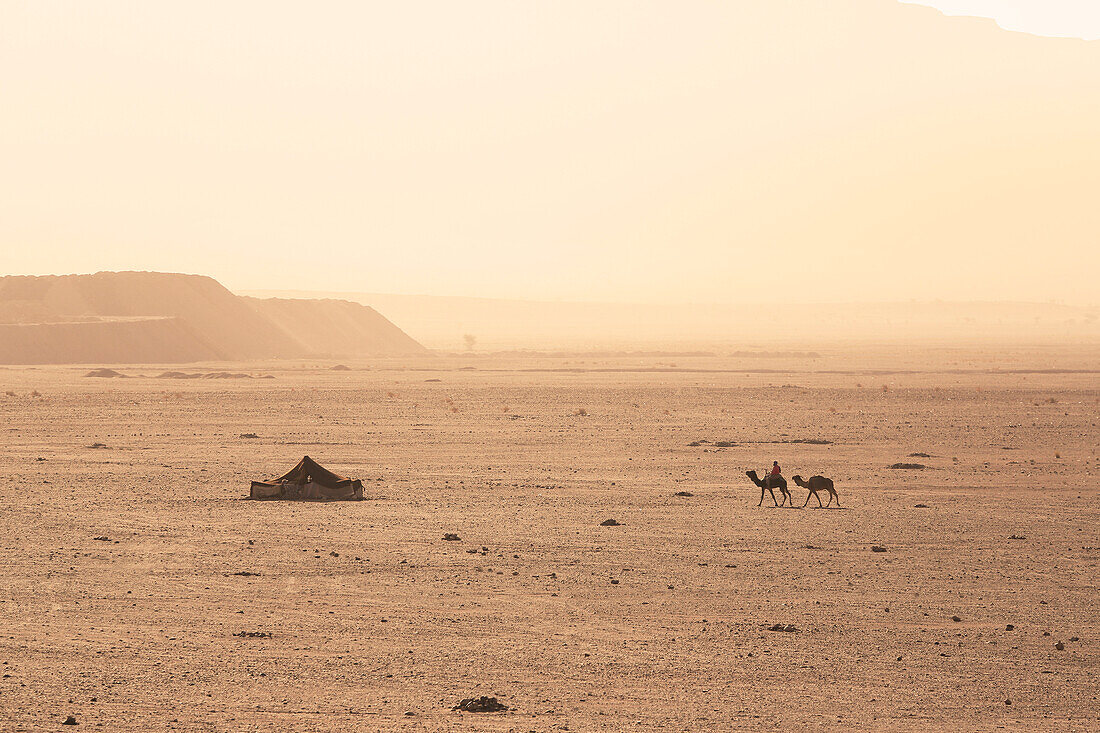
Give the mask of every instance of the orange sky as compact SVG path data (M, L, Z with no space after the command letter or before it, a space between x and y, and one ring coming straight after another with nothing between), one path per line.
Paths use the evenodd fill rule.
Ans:
M833 301L924 298L1057 300L1093 304L1100 256L1100 42L1009 33L988 20L945 16L932 8L883 0L528 2L285 3L0 2L0 273L152 269L210 274L232 288L285 288L648 302Z

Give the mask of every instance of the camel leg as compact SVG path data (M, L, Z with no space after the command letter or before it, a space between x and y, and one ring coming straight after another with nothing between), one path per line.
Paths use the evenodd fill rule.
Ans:
M806 500L802 506L802 508L805 508L808 504L809 499L810 499L813 494L813 492L808 492Z
M783 491L785 497L785 501L787 501L790 508L793 508L793 495L788 489Z
M830 500L830 505L834 496L836 499L837 504L838 508L841 507L838 494L834 491L831 493Z
M822 508L822 504L821 502L819 493L817 491L813 492L816 499L817 499L819 506L819 508Z
M765 490L762 486L761 489L761 495L760 500L758 503L758 507L762 505L762 502L765 494Z
M780 506L774 495L774 492L769 486L768 491L771 496L776 507Z

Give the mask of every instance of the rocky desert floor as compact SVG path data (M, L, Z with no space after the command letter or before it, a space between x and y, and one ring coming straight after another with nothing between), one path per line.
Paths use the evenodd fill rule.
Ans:
M59 731L68 715L83 729L204 731L1051 730L1100 730L1100 464L1100 347L878 348L835 346L811 354L716 356L626 355L449 355L394 361L303 362L112 367L127 377L84 377L96 365L0 368L0 548L0 731ZM247 501L249 479L281 475L304 455L367 484L362 502L295 503ZM744 475L774 461L791 476L827 475L835 480L842 508L800 508L808 493L792 485L796 508L757 507L760 492ZM462 698L496 696L506 711L474 714L451 710ZM165 371L246 373L258 378L172 379L155 376Z

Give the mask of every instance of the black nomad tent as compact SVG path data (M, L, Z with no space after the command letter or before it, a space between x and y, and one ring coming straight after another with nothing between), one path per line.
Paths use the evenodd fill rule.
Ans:
M363 500L363 486L360 480L349 479L329 471L312 460L309 456L305 456L294 468L284 475L269 481L255 481L251 482L250 499L325 500Z

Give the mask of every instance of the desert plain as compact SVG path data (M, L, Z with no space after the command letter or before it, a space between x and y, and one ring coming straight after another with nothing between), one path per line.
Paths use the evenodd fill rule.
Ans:
M1100 729L1100 487L1097 483L1100 351L1092 346L816 345L782 354L457 354L338 362L317 360L195 365L110 365L125 377L85 377L96 365L0 368L4 444L0 459L0 730L59 730L70 715L81 729L127 731L1052 730ZM367 499L359 502L249 501L249 480L280 475L307 454L335 472L365 480ZM744 474L776 459L786 475L833 477L843 506L821 509L791 482L796 508L773 508ZM459 699L494 695L508 709L490 714L452 711ZM166 371L247 373L250 378L170 379L156 376Z

